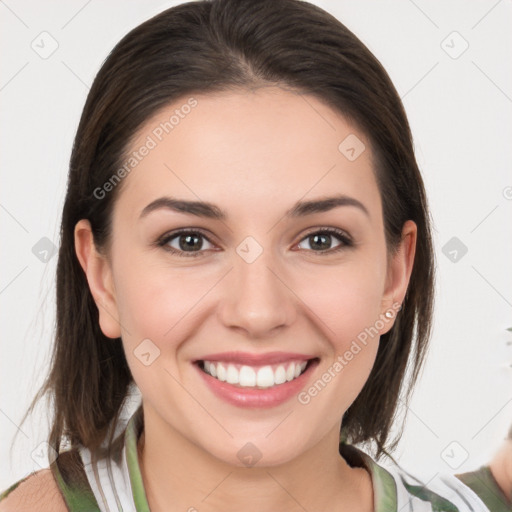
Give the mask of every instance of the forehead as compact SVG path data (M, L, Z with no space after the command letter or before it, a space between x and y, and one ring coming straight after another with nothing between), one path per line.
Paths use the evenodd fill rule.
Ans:
M133 166L123 182L119 202L128 204L135 217L150 202L165 195L192 200L200 200L229 205L238 210L269 211L275 206L289 206L300 198L309 198L342 193L371 204L367 207L380 209L380 199L374 176L370 146L366 136L340 114L312 95L302 95L275 86L252 91L228 92L186 96L163 108L142 127L127 151L125 162L131 157Z

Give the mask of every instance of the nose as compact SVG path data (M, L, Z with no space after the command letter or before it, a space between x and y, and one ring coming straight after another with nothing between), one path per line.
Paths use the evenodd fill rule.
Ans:
M264 338L272 335L281 328L291 325L296 315L296 308L293 304L298 300L286 279L286 274L273 256L270 250L264 250L255 260L246 257L242 251L234 254L234 265L225 282L224 299L218 313L221 321L227 328L243 330L248 338Z

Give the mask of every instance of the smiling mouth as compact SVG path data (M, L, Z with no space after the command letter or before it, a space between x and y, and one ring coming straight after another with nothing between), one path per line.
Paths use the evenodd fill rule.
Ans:
M314 361L318 361L318 358L313 358L306 361L302 360L292 360L277 364L258 366L251 366L225 362L201 360L197 361L199 368L208 375L222 382L226 382L236 387L258 389L265 389L278 386L294 380L304 373Z

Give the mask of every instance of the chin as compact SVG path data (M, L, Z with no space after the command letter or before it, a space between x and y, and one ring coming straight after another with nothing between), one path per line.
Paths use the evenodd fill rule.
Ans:
M241 468L254 468L275 467L289 462L298 456L300 448L297 443L291 442L289 446L283 446L281 440L269 443L269 440L263 437L260 441L256 440L252 441L245 439L239 442L231 442L232 450L226 445L221 449L208 450L211 455L226 464Z

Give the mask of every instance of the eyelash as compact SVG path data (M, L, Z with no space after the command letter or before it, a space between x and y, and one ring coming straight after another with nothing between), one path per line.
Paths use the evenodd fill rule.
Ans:
M167 245L172 240L180 235L189 234L198 234L205 238L209 243L213 243L200 229L183 229L165 234L156 241L156 245L163 248L167 251L180 257L197 257L202 255L205 250L187 252L185 251L177 250ZM346 248L352 247L354 244L351 238L342 230L335 228L322 228L316 231L312 231L304 236L299 242L299 243L312 236L321 234L334 235L342 242L339 246L333 249L318 251L308 250L322 256L330 255L338 252Z

